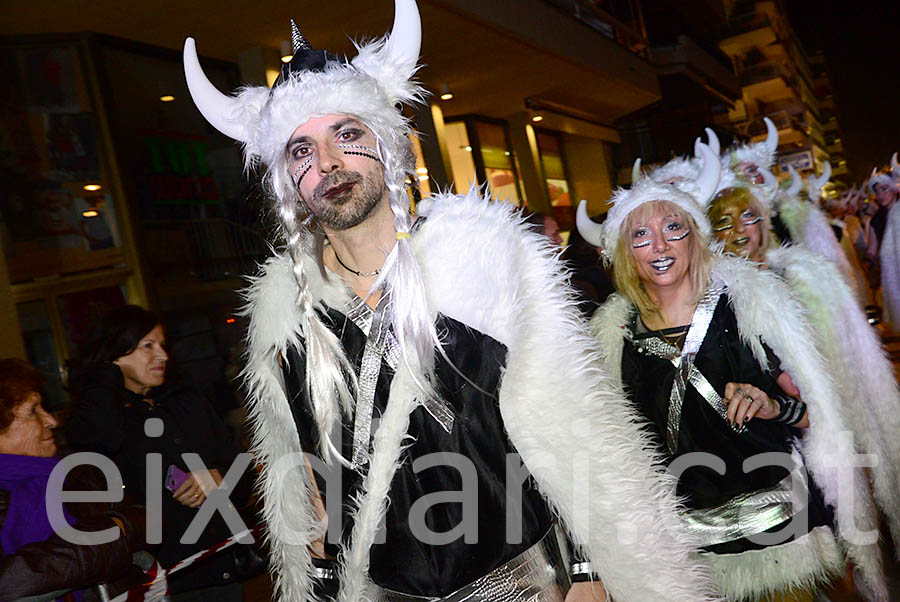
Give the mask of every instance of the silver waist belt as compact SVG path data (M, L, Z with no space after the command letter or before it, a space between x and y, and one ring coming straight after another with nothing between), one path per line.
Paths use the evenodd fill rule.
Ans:
M796 508L792 501L792 476L790 474L773 487L737 496L718 506L710 508L688 510L682 515L688 527L698 538L703 547L732 541L763 532L792 518L801 508Z
M567 568L564 561L555 526L536 544L511 560L446 597L424 597L405 594L377 587L373 602L563 602L570 586Z

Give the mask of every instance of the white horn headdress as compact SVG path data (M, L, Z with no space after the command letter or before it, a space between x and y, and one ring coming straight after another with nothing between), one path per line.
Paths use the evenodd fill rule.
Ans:
M611 207L602 228L602 237L597 241L597 235L600 231L593 222L586 224L583 219L577 222L580 232L585 239L602 248L607 261L613 261L621 228L629 214L643 204L654 201L666 201L679 207L691 216L701 232L707 237L712 233L704 208L715 192L720 172L720 164L717 155L705 144L697 143L697 151L702 161L702 169L695 179L681 181L673 185L655 181L652 177L643 178L628 189L620 188L615 191L610 201ZM589 226L583 230L583 225Z
M387 37L358 46L358 55L348 62L298 42L296 27L293 33L295 52L294 60L282 69L281 75L272 89L262 86L243 87L234 97L222 94L208 81L199 64L194 39L187 38L184 53L185 72L191 94L200 111L210 124L227 136L243 142L247 163L262 162L271 166L281 157L293 131L312 117L333 114L353 114L374 130L408 132L408 124L395 105L421 101L425 93L419 85L411 80L416 71L421 39L421 23L415 0L395 0L395 14L392 32Z
M824 167L822 175L818 177L810 176L807 179L807 189L810 199L815 202L820 201L822 197L821 193L822 189L828 182L832 173L830 162L826 161Z
M741 145L724 154L722 158L724 168L733 168L744 162L753 164L760 168L770 169L775 161L779 140L778 129L767 116L764 120L767 130L767 138L763 141Z

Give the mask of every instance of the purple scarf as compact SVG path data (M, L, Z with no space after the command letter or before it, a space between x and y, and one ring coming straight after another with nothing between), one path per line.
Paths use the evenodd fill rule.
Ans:
M0 551L4 555L14 554L18 549L28 544L45 540L54 534L48 516L45 499L48 480L53 469L60 460L59 457L46 458L20 455L0 454L0 489L7 491L10 495L8 510L0 534ZM64 511L64 515L70 526L76 521L70 514Z

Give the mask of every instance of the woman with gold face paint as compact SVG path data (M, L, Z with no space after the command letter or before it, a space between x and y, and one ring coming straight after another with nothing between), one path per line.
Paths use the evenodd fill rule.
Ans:
M708 213L715 239L724 243L724 251L760 263L765 262L765 254L768 248L770 236L768 215L755 195L748 188L730 187L719 191L711 202Z

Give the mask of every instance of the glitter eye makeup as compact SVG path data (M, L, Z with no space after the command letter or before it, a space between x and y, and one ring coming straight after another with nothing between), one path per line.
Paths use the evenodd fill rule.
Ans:
M640 243L636 243L632 244L633 248L642 248L648 246L652 243L652 239L648 240L647 240Z
M343 149L345 154L361 156L371 159L380 163L381 162L377 150L363 145L353 144L338 144L337 147Z
M682 233L672 237L667 237L666 240L668 242L676 242L681 240L688 236L692 231L689 229L685 229Z
M754 225L762 221L764 217L760 216L754 216L756 217L749 218L743 222L745 226L749 227L750 226Z
M724 222L712 228L714 232L721 232L730 230L734 227L730 221L728 222Z
M301 181L308 173L312 167L312 156L309 156L303 163L298 166L294 172L293 176L295 184L295 187L299 187ZM298 178L298 173L300 174Z

